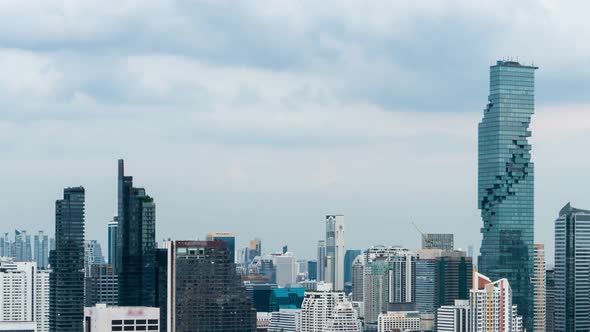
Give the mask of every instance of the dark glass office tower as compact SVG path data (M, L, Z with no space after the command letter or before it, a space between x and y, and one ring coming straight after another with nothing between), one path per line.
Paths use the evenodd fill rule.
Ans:
M119 306L156 306L156 271L155 210L155 204L152 198L146 194L145 189L133 187L133 177L124 175L124 165L123 160L119 160L118 188L119 192L118 202L119 214L117 218L118 224L118 249L117 270L119 277Z
M490 90L489 101L485 109L483 118L479 125L478 188L478 206L481 211L483 226L481 230L483 236L478 263L481 272L493 280L507 278L513 291L513 303L518 306L518 311L523 317L524 326L528 331L533 331L533 288L531 282L533 271L534 233L534 166L531 160L531 146L527 139L532 135L529 127L534 109L534 73L537 67L524 65L511 61L498 61L490 70Z
M171 295L168 299L168 331L183 332L194 332L198 326L198 331L217 332L256 332L256 312L235 270L235 266L231 261L227 242L221 241L175 241L167 243L169 262L168 288Z
M56 247L50 254L50 262L52 269L50 276L50 298L49 319L51 332L81 332L83 327L82 323L84 316L84 230L85 208L85 192L84 187L64 188L64 199L56 201L56 219L55 223Z
M556 296L555 287L555 270L546 270L545 287L546 285L546 317L545 332L555 332L555 294Z
M118 224L116 216L114 220L108 223L108 239L107 260L108 264L112 265L113 272L117 274L117 270L118 264L117 265L118 249Z

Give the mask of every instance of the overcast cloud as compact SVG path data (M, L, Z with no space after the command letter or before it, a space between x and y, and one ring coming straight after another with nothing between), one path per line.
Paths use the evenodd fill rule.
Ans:
M262 238L264 250L276 250L286 243L299 257L314 258L317 240L323 238L324 214L345 213L347 248L365 248L372 244L398 244L416 248L420 238L409 222L414 221L426 232L455 232L457 247L479 246L481 221L477 207L477 126L487 100L489 65L507 56L537 66L537 110L533 120L533 157L536 164L536 241L545 243L552 262L553 222L560 208L569 201L581 208L590 208L588 190L590 105L590 44L583 38L590 33L590 23L586 18L590 5L582 1L419 1L122 1L108 5L101 1L16 1L0 1L0 183L0 219L3 231L18 229L54 231L54 204L65 186L84 185L87 191L87 239L98 239L106 246L106 224L116 211L116 158L125 158L127 172L157 200L157 238L203 238L208 231L235 231L240 246L255 236Z

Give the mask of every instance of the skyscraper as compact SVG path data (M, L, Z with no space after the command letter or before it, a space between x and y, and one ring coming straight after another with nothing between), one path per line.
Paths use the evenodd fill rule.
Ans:
M555 224L555 331L562 332L573 332L590 331L590 223L590 210L575 209L568 203L561 210Z
M346 250L344 258L344 282L347 283L351 283L352 281L352 265L357 256L361 255L361 250L352 250L348 249L350 250Z
M544 244L534 244L534 273L532 281L534 290L534 332L545 332L546 318L545 273L545 253Z
M552 269L546 271L545 286L546 284L546 302L545 300L546 308L546 321L545 332L555 332L555 271Z
M534 205L534 166L531 160L531 146L527 139L532 135L529 126L534 109L534 72L537 67L523 65L513 61L498 61L490 70L490 88L489 101L484 111L483 118L479 125L478 160L478 204L483 222L481 229L483 235L478 262L481 271L493 279L507 278L513 290L513 298L523 316L525 328L532 332L533 326L533 292L531 282L533 271Z
M49 238L47 235L44 235L43 231L39 231L38 235L34 235L34 258L37 264L37 269L46 269L48 265L48 260L50 247Z
M352 270L352 301L356 301L361 302L363 301L364 274L364 264L363 255L358 255L355 259L353 263Z
M318 242L317 255L317 281L325 281L326 276L325 271L326 273L326 244L325 240L319 240Z
M52 269L50 276L50 332L78 332L82 330L82 323L84 315L84 247L85 191L83 187L65 188L63 199L56 201L55 229L56 239L56 248L50 252L50 262Z
M133 187L133 177L124 175L124 160L119 160L118 178L119 198L118 206L119 210L118 221L118 253L117 265L119 289L119 306L156 306L156 275L155 258L156 252L155 229L155 204L153 198L147 195L145 189Z
M15 229L15 236L13 257L17 260L21 261L25 261L29 262L33 260L32 256L31 243L31 238L25 230L20 231Z
M241 283L240 277L236 273L235 266L231 261L227 242L221 241L173 241L165 243L168 249L168 305L167 330L177 332L188 332L195 331L195 326L201 331L254 332L256 328L256 312Z
M85 260L85 266L84 268L86 277L90 276L90 270L93 265L104 265L105 263L104 257L102 253L102 249L99 242L96 240L89 240L84 242Z
M344 215L328 215L326 218L326 273L325 277L326 281L332 283L334 290L344 290Z
M118 223L116 216L113 221L108 222L108 236L107 263L111 265L114 273L117 273L118 239Z
M308 273L308 280L316 280L317 282L317 265L318 265L316 260L311 260L307 262L308 268L307 267Z
M230 254L230 259L232 263L236 263L235 258L235 235L231 233L225 232L215 232L211 233L207 233L207 241L209 241L220 240L228 243L228 247Z

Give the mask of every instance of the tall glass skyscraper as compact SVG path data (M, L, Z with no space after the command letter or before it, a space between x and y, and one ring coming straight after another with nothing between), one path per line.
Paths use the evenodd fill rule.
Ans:
M119 280L119 306L156 306L156 251L155 228L155 204L152 198L146 194L145 189L133 187L133 177L124 175L124 165L123 160L119 160L119 169L118 184L119 192L118 235L117 269Z
M84 244L85 192L84 187L64 188L64 198L56 201L55 223L56 247L50 254L50 262L52 269L50 276L50 294L49 319L51 332L82 332L84 315Z
M574 208L569 203L560 210L559 215L555 222L555 269L553 281L555 287L551 290L554 303L554 316L548 311L556 332L573 332L590 331L590 220L590 210L585 210ZM547 309L553 309L548 307L553 303L547 302Z
M478 158L478 204L483 221L481 231L483 235L479 259L479 270L493 280L507 278L513 290L513 300L523 318L526 330L533 331L533 291L531 280L533 274L534 230L534 166L531 160L531 146L527 140L531 135L529 127L534 109L534 72L538 67L522 65L513 61L498 61L490 70L490 91L489 100L479 127Z

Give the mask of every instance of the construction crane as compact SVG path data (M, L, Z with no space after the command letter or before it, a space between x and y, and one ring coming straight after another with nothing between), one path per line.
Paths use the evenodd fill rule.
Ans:
M414 222L411 222L411 223L414 227L421 235L424 242L426 248L429 248L431 244L431 240L429 240L426 236L418 227Z

